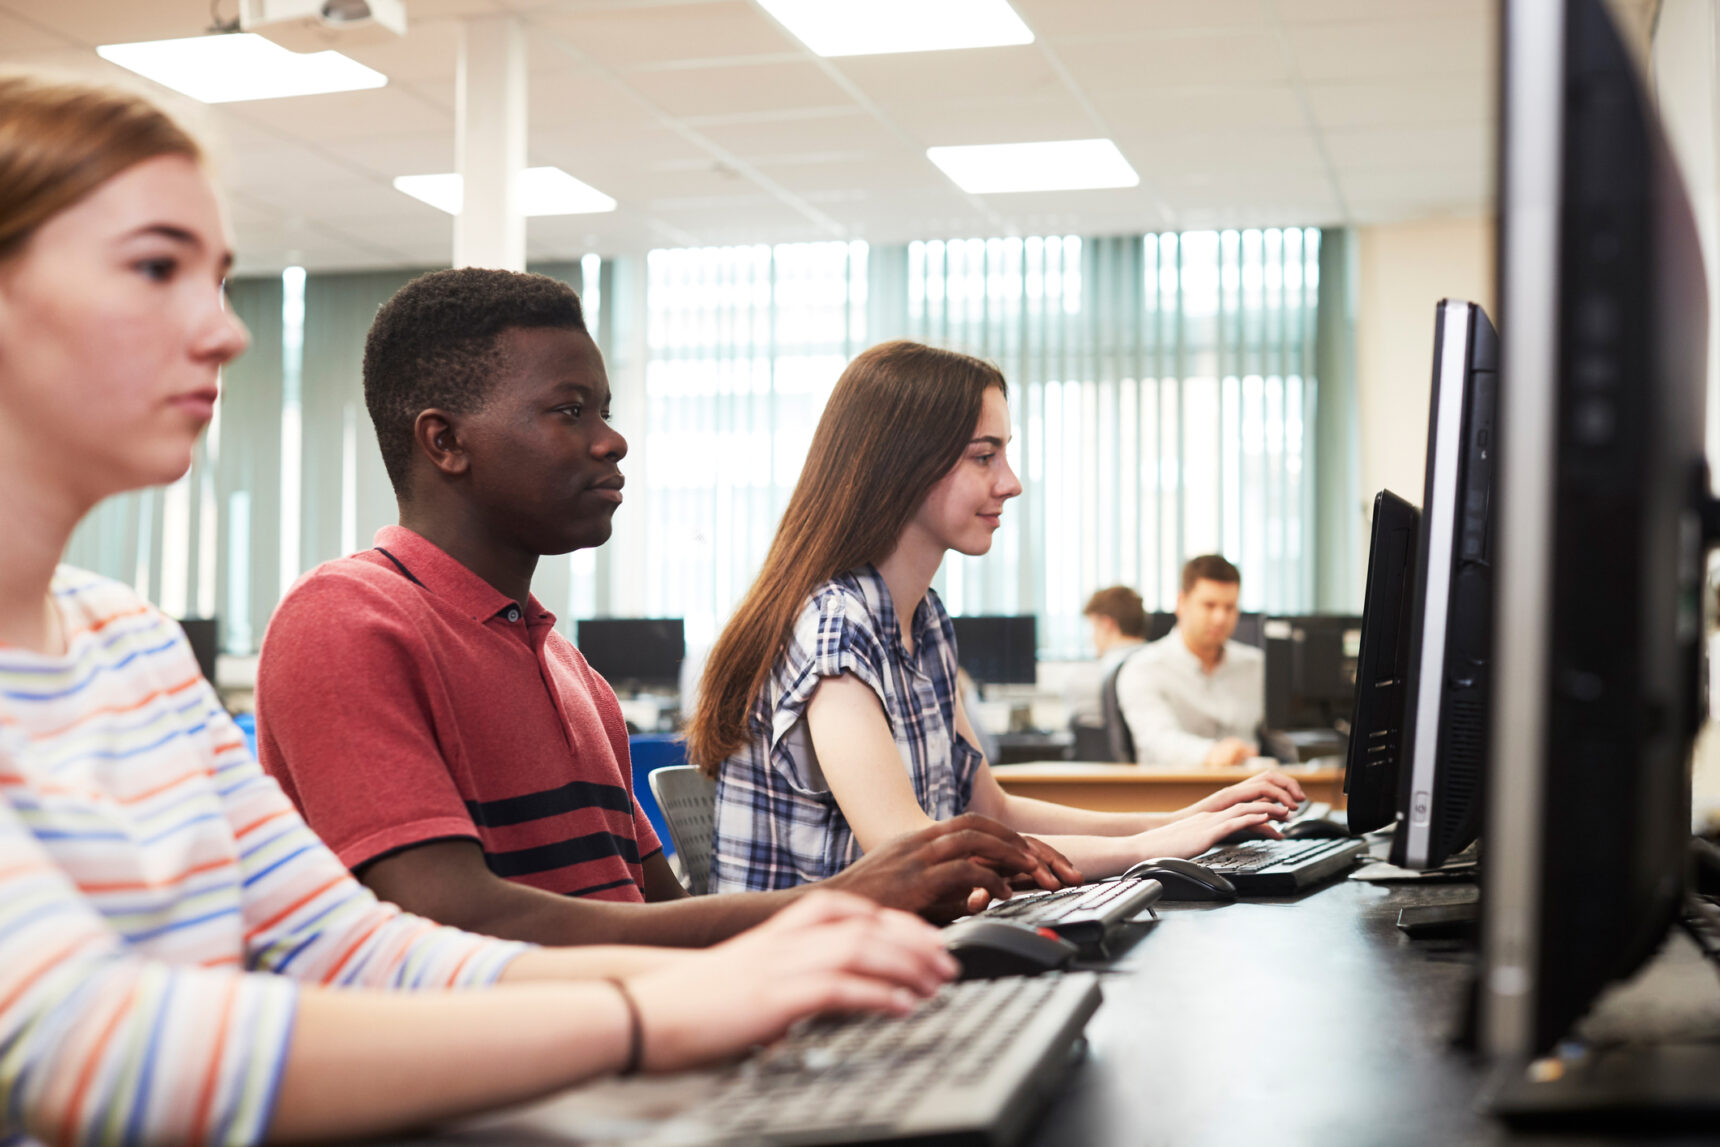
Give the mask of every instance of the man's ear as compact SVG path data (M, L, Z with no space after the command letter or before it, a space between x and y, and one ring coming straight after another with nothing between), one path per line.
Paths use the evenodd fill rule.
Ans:
M464 474L469 469L470 461L459 435L457 416L443 410L432 408L421 411L414 420L413 437L417 449L440 472L450 477Z

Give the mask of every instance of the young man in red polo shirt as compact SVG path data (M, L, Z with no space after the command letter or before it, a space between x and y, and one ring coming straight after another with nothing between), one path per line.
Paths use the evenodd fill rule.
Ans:
M555 619L529 592L538 558L605 543L622 496L625 441L608 423L610 392L603 363L571 289L547 277L464 268L421 276L382 307L368 336L364 364L365 397L399 506L400 524L379 530L374 549L323 564L302 578L280 605L265 636L258 677L259 756L312 826L378 895L426 917L486 934L549 943L711 944L756 923L795 898L793 891L689 898L671 872L653 831L633 800L627 734L614 692L553 627ZM1024 875L1049 888L1078 877L1062 858L984 818L964 817L886 845L828 883L895 907L935 914L957 911L973 889L1006 896L1005 877Z

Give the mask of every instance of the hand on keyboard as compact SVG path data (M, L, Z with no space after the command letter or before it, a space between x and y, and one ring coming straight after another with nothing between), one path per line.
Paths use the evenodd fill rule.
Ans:
M936 921L946 921L983 907L991 898L1007 898L1011 887L1055 889L1080 881L1080 874L1055 849L1021 835L990 818L970 813L888 841L827 882L824 887L861 895L886 906L918 913Z
M1182 810L1186 814L1202 812L1218 812L1237 805L1260 801L1274 802L1283 808L1277 819L1282 819L1307 797L1298 782L1283 772L1274 770L1260 773L1243 781L1220 790Z
M831 891L812 891L764 923L720 945L644 974L627 977L628 989L637 1003L643 1030L643 1068L652 1071L676 1070L716 1060L777 1038L796 1021L815 1014L873 1012L903 1015L955 975L957 968L938 930L903 912L882 908L862 898Z
M1287 814L1284 807L1274 801L1262 800L1230 805L1218 811L1201 811L1182 816L1166 825L1138 834L1134 839L1138 844L1141 858L1169 856L1187 858L1196 856L1233 833L1252 830L1266 837L1277 839L1280 835L1270 822Z

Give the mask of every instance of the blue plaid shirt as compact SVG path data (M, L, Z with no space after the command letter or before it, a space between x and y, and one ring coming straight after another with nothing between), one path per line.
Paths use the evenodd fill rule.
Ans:
M717 787L711 878L712 891L769 890L827 878L857 860L861 851L823 776L807 730L804 712L823 679L849 673L873 689L882 704L900 758L921 808L936 821L950 818L966 810L981 755L955 731L956 649L953 627L935 592L929 591L913 616L913 654L903 644L888 587L870 564L837 577L815 591L797 621L792 636L749 717L753 741L722 764Z

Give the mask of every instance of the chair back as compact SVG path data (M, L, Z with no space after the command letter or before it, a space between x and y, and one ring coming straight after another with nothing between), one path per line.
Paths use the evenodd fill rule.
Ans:
M708 893L714 824L715 783L694 766L670 766L656 769L649 774L649 784L666 821L676 854L680 858L691 894L700 895Z
M1114 762L1133 763L1136 759L1134 742L1126 721L1123 716L1118 698L1117 683L1120 672L1130 658L1124 657L1106 674L1101 686L1100 696L1105 735L1109 751L1109 760Z

